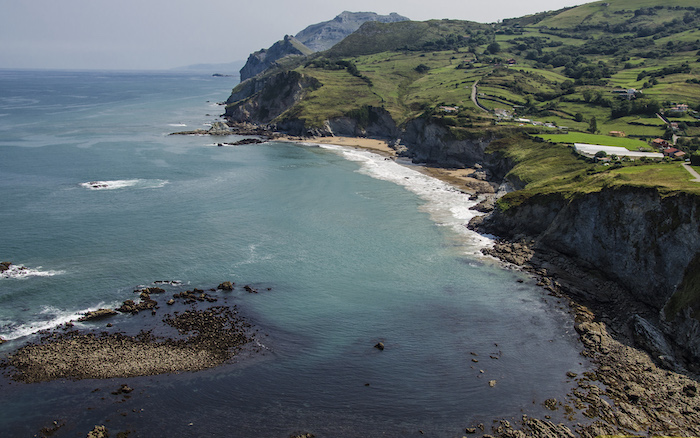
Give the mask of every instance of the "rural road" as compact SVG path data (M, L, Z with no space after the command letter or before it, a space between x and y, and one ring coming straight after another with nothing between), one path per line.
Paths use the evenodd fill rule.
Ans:
M476 106L484 111L489 112L490 112L488 109L482 106L478 103L477 96L477 87L479 80L476 80L472 86L471 97L471 99Z
M695 178L690 181L696 182L700 182L700 174L694 170L691 166L692 165L685 163L687 164L683 164L683 167Z

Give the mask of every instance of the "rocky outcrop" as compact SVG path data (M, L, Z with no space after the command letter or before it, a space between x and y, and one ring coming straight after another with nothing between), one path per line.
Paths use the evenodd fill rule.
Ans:
M286 35L283 39L275 43L268 49L262 49L251 54L243 68L240 71L240 80L244 81L261 73L275 65L278 60L288 56L305 56L314 52L304 45L301 41L290 35Z
M117 312L111 309L97 309L99 310L89 311L79 318L78 321L82 322L86 321L103 319L112 316L117 315Z
M289 56L306 56L315 52L327 50L357 30L364 22L373 21L387 23L410 20L395 13L387 15L380 15L373 12L351 12L345 11L337 16L332 20L315 24L307 27L295 36L287 35L267 49L262 49L251 54L246 63L240 71L240 78L241 82L254 77L277 65L277 61Z
M229 291L233 291L234 287L234 283L233 283L229 281L226 281L218 285L217 289L220 290Z
M200 129L188 131L182 131L169 134L170 135L200 135L221 136L225 136L230 135L234 133L227 124L219 121L217 121L212 123L212 126L208 129ZM90 183L91 185L94 183Z
M305 95L321 86L320 82L315 78L293 71L287 71L264 78L252 78L236 87L228 100L225 115L230 120L236 122L251 122L266 124L277 118L294 105L303 99Z
M374 21L386 23L405 21L410 20L396 13L391 13L388 15L380 15L373 12L352 12L344 11L332 20L311 25L294 36L307 47L314 51L323 51L328 49L354 32L364 23L370 21Z

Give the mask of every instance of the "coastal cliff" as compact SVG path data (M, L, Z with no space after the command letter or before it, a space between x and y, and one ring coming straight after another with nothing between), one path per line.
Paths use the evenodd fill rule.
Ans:
M228 100L225 115L229 120L240 122L253 122L259 124L266 124L280 116L300 101L309 92L320 87L320 82L314 78L294 71L286 71L269 77L261 78L254 77L243 82L236 87Z
M552 252L573 262L584 272L621 287L629 294L629 298L644 304L653 312L652 318L677 346L687 361L694 361L700 357L700 326L694 316L698 303L698 291L689 285L699 257L700 239L700 196L684 193L663 193L653 188L621 186L605 189L569 198L560 193L534 195L514 207L501 202L496 210L473 228L514 241L531 241L535 253L548 253L548 259L552 261ZM604 287L589 296L602 304L620 299Z

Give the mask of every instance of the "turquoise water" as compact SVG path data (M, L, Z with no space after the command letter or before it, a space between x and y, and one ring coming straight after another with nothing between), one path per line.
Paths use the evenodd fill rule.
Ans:
M173 131L199 129L223 112L216 102L225 100L233 84L228 79L178 73L89 73L0 71L0 258L28 268L0 277L0 336L11 341L0 348L3 355L36 336L38 329L54 327L89 309L112 306L132 297L134 288L161 280L178 281L185 287L211 288L226 280L259 286L264 294L232 293L227 303L238 305L260 332L263 354L206 372L105 381L56 382L37 385L2 384L0 428L12 436L26 436L62 417L68 425L55 436L85 435L96 424L109 424L112 430L134 429L137 436L286 436L295 431L310 431L319 436L415 436L420 429L430 436L462 436L464 426L541 411L541 403L552 396L561 400L572 385L564 373L586 370L568 314L529 279L477 254L489 239L470 233L463 225L471 215L469 198L414 170L363 151L283 143L216 148L212 137L167 135ZM126 381L135 389L132 398L117 406L107 393ZM119 316L114 325L139 325L139 318ZM380 339L387 347L382 353L372 347Z

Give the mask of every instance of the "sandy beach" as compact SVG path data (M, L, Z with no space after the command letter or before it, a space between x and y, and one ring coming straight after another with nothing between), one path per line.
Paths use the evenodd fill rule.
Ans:
M416 169L428 175L441 180L455 187L460 190L470 193L493 193L491 186L485 181L476 177L477 169L468 168L460 169L443 168L424 166L416 166ZM397 151L389 145L386 140L357 137L344 137L340 136L326 137L301 137L282 136L275 141L286 141L299 143L322 144L329 144L368 150L389 157L394 158L398 157Z

